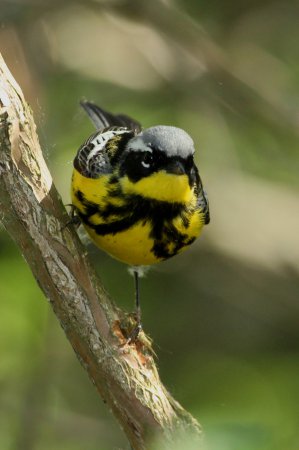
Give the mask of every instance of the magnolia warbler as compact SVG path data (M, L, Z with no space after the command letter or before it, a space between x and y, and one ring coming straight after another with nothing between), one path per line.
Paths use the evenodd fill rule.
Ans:
M113 257L133 267L135 282L136 319L137 324L127 342L135 341L141 329L141 314L139 298L139 267L151 265L167 259L181 252L190 246L200 234L204 225L210 222L208 201L194 159L194 143L190 136L180 128L160 125L145 129L136 121L125 115L113 115L92 103L84 101L81 105L90 117L97 130L80 147L74 160L71 191L74 210L93 242Z

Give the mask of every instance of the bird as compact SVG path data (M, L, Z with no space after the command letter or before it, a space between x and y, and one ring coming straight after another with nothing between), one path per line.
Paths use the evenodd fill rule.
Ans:
M193 140L187 132L174 126L158 125L143 129L139 122L124 114L112 114L91 102L84 100L81 105L97 129L80 147L74 159L71 186L71 193L73 214L81 223L94 244L114 258L130 266L134 275L135 285L135 326L127 340L128 344L135 343L142 328L139 289L140 268L153 265L168 259L182 252L189 247L201 233L204 226L210 222L209 203L194 158L195 148Z

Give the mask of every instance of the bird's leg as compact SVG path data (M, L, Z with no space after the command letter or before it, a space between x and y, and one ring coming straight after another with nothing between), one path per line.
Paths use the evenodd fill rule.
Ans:
M134 270L135 291L135 298L136 318L136 325L132 331L127 341L127 344L134 343L137 339L139 334L142 329L141 318L140 295L139 286L139 277L138 270Z
M141 321L141 315L140 298L139 279L139 274L137 270L134 271L135 290L135 299L136 315L137 323L138 327L142 328Z

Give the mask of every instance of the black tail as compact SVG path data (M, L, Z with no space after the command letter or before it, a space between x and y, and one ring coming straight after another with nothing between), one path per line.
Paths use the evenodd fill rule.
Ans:
M134 130L137 132L141 131L141 126L138 122L131 118L125 115L120 114L118 115L114 115L104 110L98 106L93 103L86 101L81 101L80 104L86 112L95 126L98 131L104 128L113 126L124 127Z

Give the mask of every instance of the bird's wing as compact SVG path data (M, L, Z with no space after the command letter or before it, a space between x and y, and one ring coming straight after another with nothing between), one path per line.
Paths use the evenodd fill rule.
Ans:
M80 103L83 108L86 112L97 129L100 130L107 127L117 126L118 127L125 127L135 132L136 133L141 131L141 124L133 119L127 116L122 114L114 115L104 110L98 106L91 102L85 101L81 101Z
M204 215L204 221L205 225L209 224L210 222L210 216L209 203L206 191L203 189L202 184L201 186L198 197L197 204L198 207Z
M112 173L114 164L124 149L127 142L134 134L134 132L123 127L111 127L109 128L105 128L91 135L79 149L74 160L74 168L82 175L89 178L98 178L102 175Z

